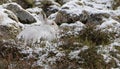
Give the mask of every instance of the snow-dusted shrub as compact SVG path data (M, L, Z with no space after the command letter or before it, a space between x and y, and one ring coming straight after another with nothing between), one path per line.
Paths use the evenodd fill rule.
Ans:
M95 45L93 44L98 45L102 45L111 43L111 39L114 35L112 33L108 32L104 32L100 29L96 29L96 26L94 25L87 24L86 27L87 28L84 28L81 32L80 30L79 37L80 41L82 41L84 43L89 45L90 44Z
M111 42L110 38L111 39L113 35L110 34L112 33L104 32L101 30L95 28L98 26L94 25L86 25L86 27L82 29L79 33L79 34L76 35L66 34L62 37L61 37L59 41L60 41L61 44L59 45L58 50L65 53L65 57L61 57L60 60L57 61L55 65L53 65L53 69L61 68L62 69L69 69L67 68L74 69L80 68L87 69L85 68L95 69L93 68L97 69L102 68L102 69L106 68L108 69L112 67L116 67L117 65L116 66L116 61L113 59L111 59L107 64L105 61L103 55L100 54L102 53L98 53L99 48L100 50L99 45L105 46L103 45L109 45ZM67 31L69 30L68 28ZM85 46L86 45L88 46ZM58 65L60 66L57 66Z

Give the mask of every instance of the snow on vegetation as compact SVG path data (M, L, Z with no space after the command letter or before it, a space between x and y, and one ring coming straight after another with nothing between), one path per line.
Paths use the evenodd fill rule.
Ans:
M120 24L119 20L113 18L115 15L115 17L120 15L119 10L120 12L120 8L119 8L116 10L112 10L112 6L113 0L67 0L63 0L64 3L58 12L52 14L47 18L45 14L43 12L42 8L38 8L38 7L26 9L25 11L29 12L36 20L37 21L32 24L24 24L20 23L17 17L12 11L5 9L6 6L10 4L4 4L0 6L0 25L6 25L22 27L22 29L16 37L17 41L22 43L24 45L18 48L22 49L21 53L25 54L29 54L26 58L28 59L33 58L37 58L37 62L36 60L33 64L33 66L41 66L45 69L52 69L52 66L55 67L53 66L60 64L62 61L63 65L68 62L67 67L73 69L71 68L77 67L73 64L73 66L70 66L72 63L78 64L78 67L79 68L86 68L83 66L86 66L85 63L88 65L88 68L91 67L89 68L93 67L96 62L93 62L93 66L89 66L90 61L88 60L96 61L100 59L100 61L98 61L98 63L102 61L103 61L103 63L107 65L107 63L112 62L116 64L116 68L119 68L120 66L120 41ZM80 21L77 21L73 23L61 23L61 25L59 26L53 21L56 17L59 12L60 11L64 11L72 16L75 14L76 15L81 15L85 11L89 13L89 15L91 14L95 14L104 13L109 14L109 16L105 18L105 17L102 18L103 20L102 24L96 25L97 29L101 29L104 32L109 32L116 35L112 36L114 37L114 39L110 39L111 43L107 44L100 44L96 45L94 41L94 43L92 43L86 39L85 41L82 41L82 39L78 37L83 33L84 33L83 30L88 26ZM8 13L5 13L5 11L7 11L15 18L10 18ZM15 3L11 3L17 5L18 5L19 8L23 9L22 7ZM50 7L53 7L58 8L58 7L53 5ZM95 34L92 31L88 33L92 33ZM91 35L90 37L96 37L92 35ZM81 63L79 65L79 62L83 62ZM111 68L115 68L115 65L114 67ZM57 66L59 67L61 65ZM96 59L91 59L94 58Z
M73 35L77 35L79 31L80 31L86 26L84 24L78 21L77 22L69 24L65 23L61 24L60 27L61 28L62 28L61 32L65 32L65 34L61 35L62 36L66 34L67 34L71 35L69 34ZM67 30L65 31L65 29L69 29Z
M81 1L85 2L85 4L94 8L101 9L107 9L105 10L110 9L111 9L113 0L93 0L95 1L89 0L83 0Z
M110 32L117 32L115 33L120 34L120 23L117 21L110 18L109 19L102 23L100 26L101 29L108 30Z
M82 11L84 11L84 10L92 14L93 13L94 14L94 13L104 13L107 12L107 13L111 11L107 9L105 9L108 6L111 5L111 3L108 5L106 4L99 3L99 1L97 2L97 0L96 0L96 2L95 1L90 1L88 0L88 1L87 0L81 0L80 2L79 0L73 0L73 1L68 2L61 7L62 8L62 11L66 11L67 13L70 13L70 14L76 14L76 15L80 15L82 13ZM109 3L110 1L107 2L106 1L105 2L103 1L103 3ZM66 7L68 7L68 9L66 9ZM91 5L93 5L92 7ZM100 8L99 10L98 8ZM101 1L100 2L101 2ZM97 2L97 3L96 2ZM106 7L105 7L106 6ZM64 8L65 8L65 9ZM93 10L94 10L94 11ZM104 11L105 10L105 11Z
M108 45L103 47L104 46L100 46L99 50L98 51L99 54L102 54L106 63L109 63L109 60L110 62L113 58L115 60L117 65L118 65L119 68L120 66L120 62L119 58L116 57L119 57L120 54L118 53L116 53L120 50L115 47L120 47L120 39L119 38L115 40L114 41L114 42ZM112 54L118 54L116 56L112 55L111 52L115 52Z

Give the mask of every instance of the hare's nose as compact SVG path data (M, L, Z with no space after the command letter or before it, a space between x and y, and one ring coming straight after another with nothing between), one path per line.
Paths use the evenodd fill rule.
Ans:
M54 23L51 24L54 25Z

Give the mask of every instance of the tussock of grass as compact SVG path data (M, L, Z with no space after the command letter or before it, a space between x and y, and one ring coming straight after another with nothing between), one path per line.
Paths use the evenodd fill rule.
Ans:
M85 28L83 28L83 31L82 29L76 37L76 35L72 35L66 34L66 35L61 37L60 40L60 41L64 42L63 45L65 45L64 48L65 49L69 49L69 47L74 46L74 42L77 42L79 44L90 46L105 45L109 44L110 42L111 44L111 38L112 40L114 36L115 35L109 32L104 32L100 29L96 29L96 25L93 25L87 24ZM66 48L65 47L68 45L68 47Z
M93 69L110 69L112 67L116 67L116 64L114 60L112 60L108 63L105 62L103 56L97 53L98 48L97 45L106 45L110 43L112 41L110 40L112 35L111 34L107 32L103 32L102 30L96 30L96 26L94 25L86 25L86 29L85 27L82 31L80 31L78 35L65 34L65 35L61 37L58 41L62 42L62 44L58 47L57 47L59 51L64 53L66 55L64 56L63 56L56 60L54 64L50 64L51 68L52 69L77 69L79 68L90 69L88 68ZM0 42L0 54L2 58L3 59L6 61L2 61L1 66L4 64L6 64L5 68L6 67L7 69L10 64L16 65L11 67L13 68L11 69L17 69L15 68L22 69L44 69L41 67L37 67L39 66L33 67L32 66L37 59L36 58L32 58L25 60L19 60L22 58L27 56L25 53L25 55L20 53L19 51L20 50L15 47L4 47L7 46L15 46L17 45L7 43ZM79 59L75 59L77 58L72 59L71 60L69 55L72 51L81 50L86 44L88 47L88 49L84 50L82 50L79 54L78 52L78 56L81 58ZM52 51L51 50L48 54L47 58L51 58L56 56L57 53L55 53ZM44 48L44 45L45 47L44 43L39 46ZM65 28L65 33L70 30L67 29L67 31Z
M77 68L75 68L75 69L79 68L90 69L110 69L112 67L116 67L116 62L113 60L112 60L108 63L105 62L103 57L102 55L97 53L98 47L100 45L107 45L111 43L111 37L112 39L114 35L108 32L104 32L100 29L96 29L96 25L89 25L89 24L81 31L80 31L78 35L71 35L67 34L59 39L61 40L59 41L63 42L63 44L59 46L60 50L64 52L66 54L66 58L63 59L65 60L62 60L66 62L64 62L61 62L63 65L67 65L67 66L66 69L70 66L72 65ZM82 59L69 59L68 54L73 51L77 50L81 50L81 48L85 46L86 44L88 47L88 49L81 51L78 56ZM74 68L71 67L71 69L74 69ZM57 63L55 64L59 64L59 62ZM63 69L65 69L64 66ZM68 62L67 64L65 63ZM62 68L62 65L61 66Z
M86 28L83 29L82 31L80 32L78 37L80 39L80 41L86 44L91 46L91 45L106 45L109 44L111 41L110 39L111 39L112 36L111 33L108 32L104 32L101 29L96 29L96 26L95 25L90 25L88 24L88 25L86 25ZM90 44L92 44L90 45Z
M114 0L113 7L112 5L113 10L116 10L120 5L120 0Z
M79 54L80 57L84 59L84 63L79 64L82 66L80 67L87 69L85 68L90 69L110 69L112 67L116 67L117 66L115 60L111 59L110 62L106 63L104 60L104 59L102 55L97 53L97 48L96 47L92 47L88 49L84 51L83 51L80 53Z

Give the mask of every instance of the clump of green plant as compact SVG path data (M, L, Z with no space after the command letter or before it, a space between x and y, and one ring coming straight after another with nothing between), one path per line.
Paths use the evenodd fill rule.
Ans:
M58 47L58 50L63 51L67 54L71 52L73 50L78 50L83 47L82 43L80 42L79 41L78 37L73 35L66 34L66 35L60 38L59 40L62 44Z
M58 40L62 43L58 48L59 51L64 52L65 56L63 59L63 57L59 60L55 63L57 64L52 65L54 66L53 69L58 69L56 68L58 64L59 65L61 69L66 69L71 67L71 69L83 68L84 69L110 69L112 67L116 67L117 65L116 66L116 61L113 59L110 60L110 62L106 63L103 56L101 54L97 53L98 49L99 49L98 46L101 45L109 45L107 44L111 43L111 38L114 38L114 34L113 34L109 32L102 31L102 29L97 29L95 24L89 25L91 24L86 24L86 27L81 30L77 35L71 34L67 34L65 33L69 31L69 29L65 30L67 29L64 30L63 28L64 32L63 33L61 33L65 35L63 36ZM75 59L77 58L70 59L70 57L68 57L71 52L74 51L78 51L76 50L80 50L82 51L79 54L78 52L78 57L79 55L80 59ZM89 46L88 47L88 49L84 50L81 50L82 47L83 48L85 45Z
M83 60L83 63L80 64L80 67L87 69L110 69L112 67L116 67L116 63L114 59L112 59L107 63L105 62L103 56L102 55L97 53L97 49L98 51L97 47L92 47L88 49L80 52L79 55Z
M85 26L79 33L79 34L76 35L72 34L74 35L68 34L65 33L70 30L65 30L65 32L61 34L63 34L65 35L61 37L60 40L61 41L63 42L63 48L65 49L70 49L71 47L72 51L75 47L74 48L74 43L78 43L76 47L79 45L79 47L82 47L83 45L92 46L102 45L106 45L110 43L111 43L112 40L110 39L114 39L114 35L116 35L111 32L103 31L101 30L103 29L97 29L95 24L86 24L86 28ZM66 48L65 48L66 46L68 47ZM66 45L70 45L68 46Z
M88 46L95 45L105 45L110 43L112 41L110 39L114 36L112 34L108 32L104 32L100 29L96 29L96 25L91 25L89 24L87 25L86 26L81 32L80 30L78 37L81 42L88 45Z
M113 67L113 68L117 67L116 61L113 59L111 59L107 64L104 59L104 58L101 54L97 53L97 52L99 48L96 46L91 46L93 47L89 47L89 48L85 50L81 50L80 54L79 52L78 55L80 58L79 59L75 58L74 59L70 59L70 57L68 57L68 54L70 53L66 53L66 55L66 56L61 58L60 60L56 61L56 64L52 65L53 69L69 69L67 68L73 69L77 69L81 68L86 69L109 69ZM71 45L66 45L66 49L64 47L64 50L66 52L65 50L67 50L68 50L68 47L70 51L70 49L69 46L72 47ZM77 46L73 46L74 47L74 49L72 48L71 48L71 52L74 51L74 50Z
M65 35L63 36L58 40L63 43L62 44L62 45L59 46L59 49L64 51L65 53L69 53L73 50L78 50L84 46L85 45L89 46L90 47L100 45L106 45L110 43L111 43L111 37L112 39L114 35L113 34L109 32L105 32L100 29L96 29L96 25L92 24L93 25L87 24L85 28L82 28L84 29L80 31L79 34L75 35L67 34L66 35L64 31L64 33L61 33Z
M53 69L79 69L80 67L80 66L77 60L72 60L68 58L70 57L66 56L64 56L59 59L57 59L55 64L50 64L50 67Z
M28 54L21 53L21 49L20 49L16 46L21 46L16 44L12 41L7 41L9 40L3 41L0 40L0 69L41 69L39 68L41 67L37 68L39 66L32 67L32 66L36 60L37 59L33 58L26 59L24 58L28 56Z

